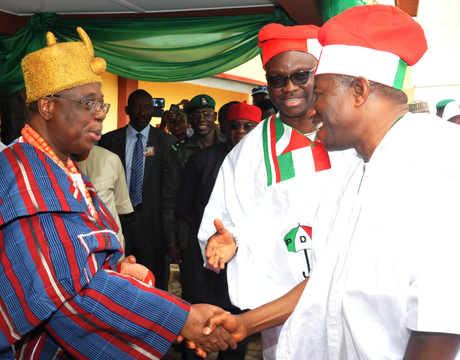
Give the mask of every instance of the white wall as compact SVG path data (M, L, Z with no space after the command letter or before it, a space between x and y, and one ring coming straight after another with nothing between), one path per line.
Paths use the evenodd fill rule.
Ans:
M411 81L413 86L415 86L414 100L424 100L429 102L431 112L435 114L435 106L438 101L446 98L450 98L460 100L460 0L420 0L418 12L417 20L424 29L428 44L428 50L420 62L413 67Z

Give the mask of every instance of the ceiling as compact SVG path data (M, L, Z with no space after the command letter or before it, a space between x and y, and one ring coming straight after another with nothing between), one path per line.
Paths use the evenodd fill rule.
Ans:
M0 11L19 16L30 16L38 12L55 12L63 15L90 14L138 14L172 12L196 11L235 9L252 8L281 5L284 7L294 7L301 11L304 6L308 7L310 2L315 2L315 0L306 0L302 1L296 0L207 0L100 0L80 0L76 1L66 0L1 0ZM374 0L374 3L387 3L395 5L405 11L412 16L416 16L418 7L419 0Z
M39 12L55 12L63 15L70 14L109 14L132 13L149 13L172 12L199 10L217 10L239 8L248 8L278 5L278 1L274 0L171 0L80 0L76 1L64 0L2 0L0 4L0 11L19 16L29 16Z
M13 34L26 25L30 17L37 12L47 12L60 14L62 18L96 18L119 17L176 17L237 15L271 13L278 7L283 7L293 20L300 24L313 24L319 26L323 25L322 12L322 0L177 0L80 0L76 1L70 0L0 0L0 34ZM419 0L372 0L377 3L396 5L411 16L416 16Z

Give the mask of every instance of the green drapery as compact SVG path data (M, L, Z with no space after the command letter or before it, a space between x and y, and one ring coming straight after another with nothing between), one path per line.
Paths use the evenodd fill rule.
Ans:
M46 46L45 34L50 30L60 42L80 41L76 29L79 25L87 32L92 41L96 56L106 59L108 71L117 75L138 80L158 82L184 81L212 76L226 71L243 64L259 54L258 41L258 33L263 26L270 23L280 23L284 25L292 25L296 24L283 11L277 10L271 14L185 18L149 19L81 19L61 20L57 14L34 14L28 25L12 36L0 36L0 93L7 94L15 92L24 86L20 62L25 55Z
M331 18L337 15L348 8L360 5L366 5L366 2L363 0L322 0L322 12L323 22L327 21Z
M250 60L259 54L257 34L262 27L270 23L280 23L284 25L296 25L284 11L277 10L270 14L228 16L155 19L73 19L61 20L57 14L35 14L30 20L28 25L12 36L0 36L0 94L10 94L24 87L22 72L20 64L23 56L46 46L45 34L51 30L59 41L80 41L75 27L81 26L88 34L92 41L96 56L106 59L108 71L117 75L133 79L156 82L169 82L191 80L215 75L232 69ZM322 0L323 18L326 21L349 7L366 4L361 0Z

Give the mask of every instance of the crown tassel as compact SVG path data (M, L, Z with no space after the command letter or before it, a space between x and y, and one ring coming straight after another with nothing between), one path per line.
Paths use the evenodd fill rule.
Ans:
M89 37L85 31L80 27L77 27L77 31L88 51L90 56L92 57L91 63L91 67L95 74L97 75L101 75L106 69L106 61L102 58L95 58L94 55L94 49L92 45L92 43Z
M53 33L49 31L48 31L46 35L46 38L47 46L52 46L56 44L56 39Z

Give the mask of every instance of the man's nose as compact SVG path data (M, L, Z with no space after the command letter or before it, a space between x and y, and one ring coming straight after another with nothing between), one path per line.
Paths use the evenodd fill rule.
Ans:
M314 103L310 108L307 113L307 117L310 119L312 119L316 114L315 107Z
M94 113L94 117L96 120L103 121L106 117L106 113L101 109L103 108L99 108L99 110Z
M294 84L291 79L292 78L288 78L285 85L283 86L283 90L287 92L290 92L298 87L299 85Z

